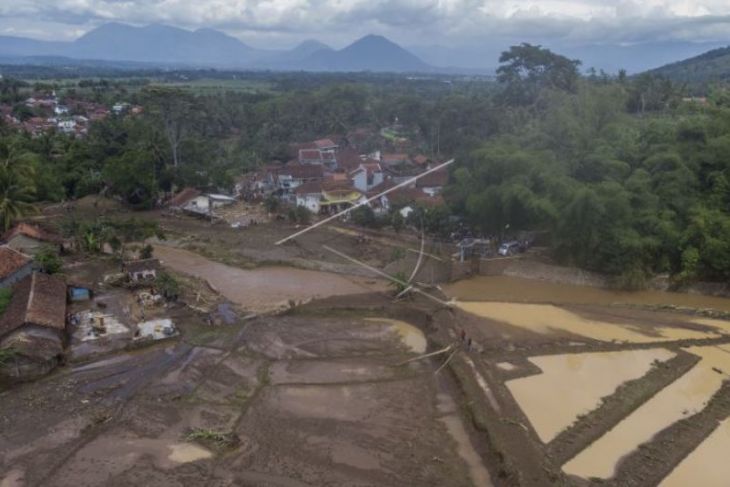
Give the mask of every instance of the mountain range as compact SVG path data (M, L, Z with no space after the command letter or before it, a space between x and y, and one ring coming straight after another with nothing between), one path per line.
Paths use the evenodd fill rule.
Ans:
M157 24L140 27L119 23L106 23L71 42L52 42L19 37L0 36L0 62L18 64L61 65L65 63L114 65L121 67L225 68L261 70L314 71L351 71L494 74L500 53L510 46L521 43L518 39L491 40L479 45L467 45L452 47L433 45L403 47L381 36L367 35L338 51L316 40L307 40L288 50L262 49L250 46L236 38L214 29L204 28L193 31ZM684 81L703 79L730 79L730 50L720 43L685 42L674 41L626 45L549 45L545 46L568 57L582 60L584 69L592 67L616 74L619 69L625 69L631 74L653 69L660 74L667 74Z
M364 71L423 72L434 71L432 67L410 52L382 36L368 35L337 51L317 40L308 40L289 50L270 50L254 48L231 36L213 29L200 29L193 31L157 24L139 27L118 23L107 23L70 42L51 42L18 37L0 36L0 58L22 58L27 61L37 58L59 57L77 60L95 60L146 63L175 66L318 71Z

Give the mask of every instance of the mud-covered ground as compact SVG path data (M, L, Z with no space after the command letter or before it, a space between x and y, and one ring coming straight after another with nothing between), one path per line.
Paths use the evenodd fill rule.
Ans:
M187 328L181 340L138 351L116 354L94 362L68 366L43 380L13 388L0 394L0 484L4 485L240 485L263 486L339 485L405 485L470 486L470 470L443 418L456 416L459 410L442 407L449 388L438 382L432 362L423 361L397 366L413 354L390 322L378 322L379 313L366 313L368 321L350 312L331 313L318 310L273 318L264 318L212 330Z
M280 247L272 243L297 230L293 224L274 222L240 230L195 219L150 212L141 217L158 219L170 238L164 245L185 249L240 270L282 265L339 274L349 285L328 277L301 294L317 300L277 316L261 317L226 326L208 327L185 314L181 339L144 350L111 355L93 362L66 366L48 378L0 393L0 485L250 485L255 486L384 485L463 485L582 486L586 484L656 486L730 414L730 388L726 381L697 413L691 411L621 458L611 479L593 480L565 474L563 466L696 366L700 358L685 349L692 346L716 346L730 343L728 334L666 341L662 333L709 332L710 328L695 321L703 314L649 310L631 306L536 297L514 289L514 298L500 296L500 301L552 303L576 318L609 325L619 323L654 340L624 343L556 330L547 333L437 305L418 297L394 304L385 284L372 281L372 274L324 250L326 244L381 269L419 245L409 236L359 238L351 232L326 227ZM510 381L544 373L529 358L606 351L615 352L658 348L672 352L674 357L623 384L549 441L544 443L508 387ZM409 347L392 323L371 318L393 318L418 326L427 337L429 353L451 346L445 353L406 365L398 365L421 352ZM223 289L220 294L241 307L241 317L249 311L245 289ZM312 282L308 274L293 272L291 285L305 288ZM426 251L444 259L449 250L430 245ZM256 303L265 302L267 293L257 288ZM726 380L730 371L718 368L717 374ZM211 278L190 268L192 277ZM345 290L353 281L363 286ZM462 330L472 346L461 339ZM235 278L229 283L249 282Z

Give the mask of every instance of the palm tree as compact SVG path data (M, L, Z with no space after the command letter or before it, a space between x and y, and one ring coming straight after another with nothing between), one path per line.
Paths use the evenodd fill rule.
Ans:
M32 155L28 153L22 153L5 143L0 149L0 221L3 231L8 230L14 221L37 211L32 203L35 193L34 172L34 166L31 159Z

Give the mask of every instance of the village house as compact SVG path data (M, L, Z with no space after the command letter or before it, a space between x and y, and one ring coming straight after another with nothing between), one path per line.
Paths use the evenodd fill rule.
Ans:
M321 210L320 204L322 199L322 185L321 181L310 181L296 188L295 192L296 198L296 205L304 207L314 214L319 214Z
M205 194L200 191L193 188L185 188L171 199L168 204L169 208L174 211L182 211L201 216L210 216L215 209L232 204L236 201L235 198L226 195L218 194Z
M323 139L314 140L314 146L322 152L324 153L328 152L332 152L332 153L336 152L339 147L335 142L328 138Z
M0 246L0 288L5 288L13 285L32 273L33 262L31 258L7 246Z
M391 208L391 200L389 195L379 195L382 193L394 187L397 184L391 180L386 179L382 183L371 188L367 193L368 199L375 198L370 201L370 207L376 215L384 215L389 213Z
M25 379L36 378L49 372L62 361L66 333L66 284L61 278L36 272L25 277L14 286L10 303L0 319L0 350L11 350L10 358L6 360L0 372L15 379Z
M324 167L321 165L302 165L294 163L290 163L277 169L276 178L276 187L286 199L292 198L297 187L309 182L321 180L324 178Z
M76 121L72 119L61 120L57 121L57 126L59 130L66 134L75 133L76 129Z
M325 167L330 170L335 170L338 166L336 153L332 151L325 151L318 149L300 149L299 151L297 161L302 165L320 165Z
M123 265L128 277L132 282L136 282L152 280L156 278L160 263L158 259L150 258L152 259L145 259L125 262Z
M367 192L374 187L380 185L385 179L384 173L379 163L373 160L368 160L359 164L358 168L350 173L350 177L352 178L354 187L358 190L364 193Z
M320 213L333 214L352 207L364 201L366 198L364 194L352 186L352 181L346 180L331 179L323 181L322 186L322 195L320 205Z
M443 168L443 169L432 172L420 178L416 182L416 187L429 196L433 197L439 195L442 191L444 186L448 185L449 175L447 168Z
M59 236L48 231L38 226L27 223L19 223L2 236L2 243L13 249L28 255L34 255L44 246L51 246L56 247L59 251L63 249L63 239Z

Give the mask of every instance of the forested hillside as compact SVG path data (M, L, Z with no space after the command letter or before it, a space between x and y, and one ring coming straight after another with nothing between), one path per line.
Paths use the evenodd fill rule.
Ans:
M652 75L661 76L671 80L676 83L686 85L694 94L705 94L712 85L720 83L726 83L730 78L730 47L725 47L712 50L695 57L666 65L651 71Z
M123 96L145 109L138 117L113 117L92 124L87 137L79 139L56 133L33 137L4 126L0 143L0 210L6 223L30 210L29 205L43 201L61 201L99 192L120 198L134 208L153 208L161 194L187 185L228 190L236 177L273 160L286 161L288 144L367 127L376 131L396 119L411 131L421 150L437 158L458 157L446 195L450 213L463 217L476 234L507 236L521 230L547 230L555 257L564 262L615 275L621 286L639 286L653 273L671 273L678 282L700 279L730 279L730 114L725 93L717 88L707 104L682 101L682 91L673 83L648 75L635 78L579 75L578 63L535 46L521 45L503 54L497 83L480 80L414 80L398 77L292 75L275 80L270 89L254 93L231 91L202 95L189 90L135 82L135 89L105 87L86 96ZM33 87L6 78L2 82L2 98L22 116L22 100Z

